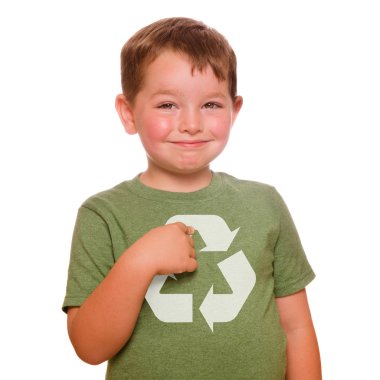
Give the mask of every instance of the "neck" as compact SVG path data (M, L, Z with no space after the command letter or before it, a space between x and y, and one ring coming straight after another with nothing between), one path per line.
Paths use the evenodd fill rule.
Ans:
M175 192L191 192L199 190L206 187L210 184L212 177L212 173L209 167L207 167L198 172L182 174L178 173L162 172L157 173L148 169L140 175L140 180L144 185L161 190Z

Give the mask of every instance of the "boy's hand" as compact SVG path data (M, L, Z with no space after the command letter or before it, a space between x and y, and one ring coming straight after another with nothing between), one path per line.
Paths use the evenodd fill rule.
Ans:
M195 229L180 222L167 225L158 227L151 230L138 240L134 245L134 250L136 254L135 258L143 260L145 267L152 269L154 275L159 274L167 274L189 272L195 271L198 266L192 235Z

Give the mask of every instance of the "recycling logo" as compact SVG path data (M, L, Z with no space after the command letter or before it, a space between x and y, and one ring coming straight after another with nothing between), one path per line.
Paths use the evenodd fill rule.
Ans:
M217 264L219 269L232 290L232 294L214 294L213 284L199 308L201 313L212 331L214 322L229 322L236 318L254 287L256 280L256 275L244 253L240 250ZM193 323L193 294L162 294L161 290L169 276L176 280L175 274L169 275L156 275L147 291L145 298L157 318L163 322L170 323ZM180 222L193 227L199 232L206 245L200 252L210 253L223 251L227 252L240 228L231 231L224 219L216 215L177 215L170 218L165 224Z

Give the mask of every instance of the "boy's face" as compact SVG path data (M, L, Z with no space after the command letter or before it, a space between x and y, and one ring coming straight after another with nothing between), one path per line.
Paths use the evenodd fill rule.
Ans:
M152 175L166 172L182 174L195 173L208 169L209 163L222 152L228 140L230 130L242 104L242 98L238 97L234 102L230 96L227 82L217 80L210 66L201 72L195 69L192 73L192 65L186 56L167 50L148 66L145 72L143 85L132 106L124 101L124 112L119 109L119 113L127 132L131 134L138 133L148 157L148 170Z

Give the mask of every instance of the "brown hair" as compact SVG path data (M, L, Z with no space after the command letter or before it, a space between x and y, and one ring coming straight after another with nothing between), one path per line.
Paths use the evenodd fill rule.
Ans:
M236 56L228 41L220 33L201 22L188 18L177 17L159 20L143 28L133 35L124 45L121 52L121 81L123 93L128 101L133 103L143 84L144 72L147 66L155 60L162 50L169 49L186 54L193 64L193 68L201 71L210 65L215 75L220 81L227 80L229 85L229 91L233 100L236 96L237 89L236 66Z

